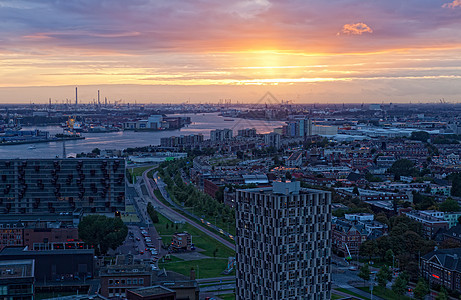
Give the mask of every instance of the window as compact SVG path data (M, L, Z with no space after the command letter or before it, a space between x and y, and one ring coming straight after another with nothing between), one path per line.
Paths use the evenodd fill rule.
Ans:
M141 279L140 277L139 282L140 285L144 283L144 279L142 277Z

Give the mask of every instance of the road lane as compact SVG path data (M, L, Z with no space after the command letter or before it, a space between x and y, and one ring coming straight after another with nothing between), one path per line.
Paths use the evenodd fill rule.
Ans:
M172 214L183 219L188 223L221 243L231 249L235 251L235 245L219 236L219 235L214 233L199 225L187 217L179 213L163 203L157 199L153 191L153 189L148 177L147 178L147 173L153 169L154 167L143 172L142 177L143 175L144 182L150 196L156 206L158 206Z

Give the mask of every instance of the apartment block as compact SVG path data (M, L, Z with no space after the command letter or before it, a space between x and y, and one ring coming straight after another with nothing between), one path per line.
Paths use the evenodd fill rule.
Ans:
M125 209L125 163L123 159L15 159L13 160L0 160L0 214L32 214L69 213L79 209L89 213L107 213Z
M273 186L269 187L237 190L236 197L236 216L237 225L236 248L236 259L237 263L236 274L236 300L248 299L264 300L269 299L330 299L331 281L330 267L331 245L331 194L325 191L301 188L299 182L273 182Z

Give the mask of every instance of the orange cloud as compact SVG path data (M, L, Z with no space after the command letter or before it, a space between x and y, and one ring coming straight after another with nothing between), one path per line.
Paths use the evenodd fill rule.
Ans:
M370 26L364 23L360 22L359 23L349 24L345 24L340 32L337 33L337 35L345 34L348 35L361 35L364 33L373 33L373 31ZM454 0L457 1L461 1L461 0Z
M450 3L446 3L441 6L444 8L449 8L453 9L457 7L461 7L461 0L452 0L454 1Z

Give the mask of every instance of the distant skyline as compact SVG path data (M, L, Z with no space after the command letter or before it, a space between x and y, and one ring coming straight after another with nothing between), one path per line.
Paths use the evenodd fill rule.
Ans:
M75 100L75 86L79 86L79 97L84 103L97 98L97 89L101 90L101 99L147 102L216 102L220 99L230 99L234 102L257 102L268 90L281 100L291 100L295 103L434 102L442 98L449 102L461 103L461 0L399 0L377 1L345 0L239 0L226 2L217 0L134 0L130 1L116 0L0 0L0 103L47 103L49 98L59 102L66 99Z

